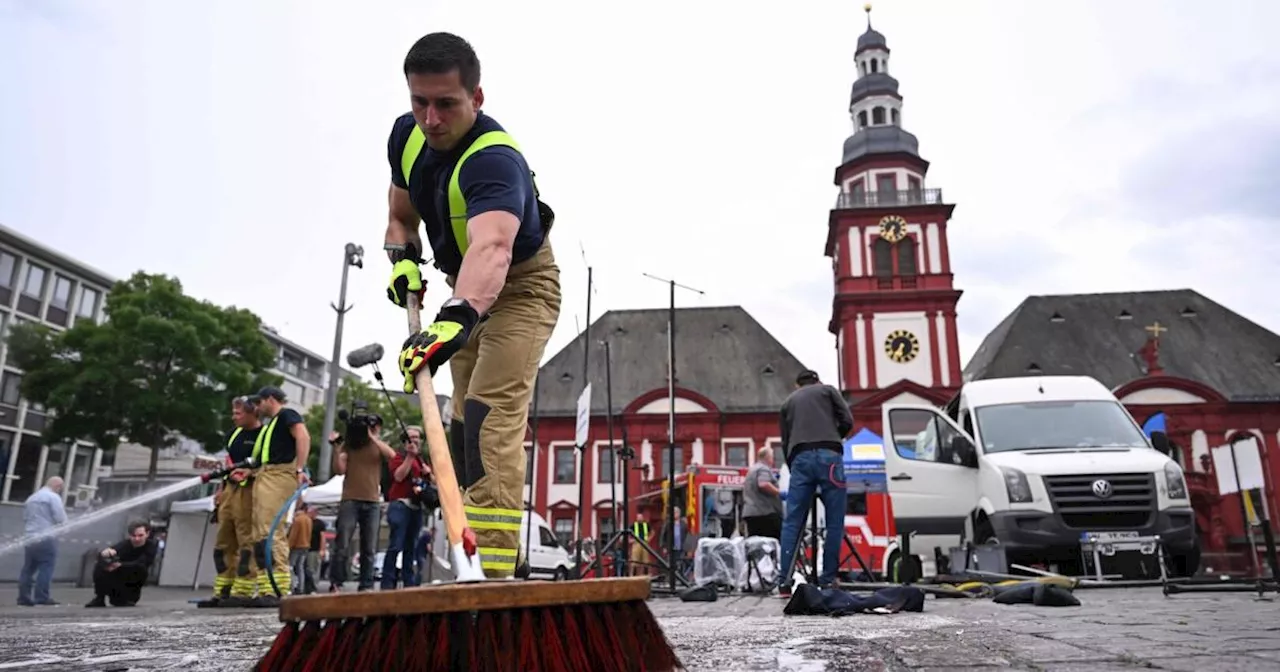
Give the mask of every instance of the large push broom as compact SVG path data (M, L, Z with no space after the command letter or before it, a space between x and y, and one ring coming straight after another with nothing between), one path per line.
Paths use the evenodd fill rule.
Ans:
M416 377L429 455L434 468L456 582L397 590L285 597L278 612L285 625L255 669L264 672L348 672L482 671L487 672L665 672L684 668L647 605L652 583L648 577L552 582L546 581L484 580L473 531L469 529L430 374L425 368ZM410 294L407 307L410 334L421 330L419 297Z

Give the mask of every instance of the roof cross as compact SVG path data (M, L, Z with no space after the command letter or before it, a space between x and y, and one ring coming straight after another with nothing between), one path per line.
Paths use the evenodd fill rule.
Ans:
M1162 327L1158 321L1157 321L1152 325L1145 327L1145 330L1152 334L1152 338L1159 339L1162 332L1168 331L1168 327Z

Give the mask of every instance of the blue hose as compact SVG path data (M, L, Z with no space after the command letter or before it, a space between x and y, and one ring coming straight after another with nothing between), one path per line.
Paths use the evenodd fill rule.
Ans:
M298 487L277 513L275 517L264 542L265 548L265 568L258 568L262 571L266 571L271 586L277 597L284 597L276 582L274 572L270 571L273 566L272 559L272 551L274 535L276 530L289 509L310 485L304 484Z

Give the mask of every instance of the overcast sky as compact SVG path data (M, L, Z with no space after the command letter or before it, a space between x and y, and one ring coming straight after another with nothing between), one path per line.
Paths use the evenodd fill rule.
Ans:
M386 141L392 120L409 108L400 65L407 48L424 33L448 29L470 39L482 61L487 110L519 139L558 218L554 239L564 285L564 310L546 357L573 338L586 318L586 259L595 269L594 317L611 308L666 307L666 288L641 273L674 278L706 294L678 293L680 306L741 304L808 366L835 381L834 337L827 332L833 282L823 248L842 143L853 129L847 111L855 42L867 24L861 2L675 2L368 2L363 3L2 0L0 4L0 222L120 278L140 269L177 275L192 296L250 308L290 339L326 356L331 350L343 244L354 241L368 251L364 270L353 270L344 351L377 340L389 348L383 371L394 371L393 351L405 334L403 314L385 299ZM1280 330L1277 259L1280 237L1280 53L1274 37L1280 2L881 0L871 16L892 50L890 68L904 97L903 121L932 165L926 181L957 206L948 234L960 301L961 352L966 361L988 331L1026 295L1192 287L1274 330ZM428 307L447 299L447 287L432 269Z

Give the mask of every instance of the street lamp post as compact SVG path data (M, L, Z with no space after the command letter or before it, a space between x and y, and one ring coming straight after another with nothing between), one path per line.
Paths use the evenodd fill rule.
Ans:
M346 304L346 299L349 271L350 266L363 267L363 247L348 242L345 247L339 298L338 305L330 304L337 314L332 356L329 366L329 378L326 393L324 425L322 431L318 471L319 481L324 482L329 479L332 456L332 447L329 442L328 435L335 423L337 395L341 377L341 345L345 314L353 307Z

